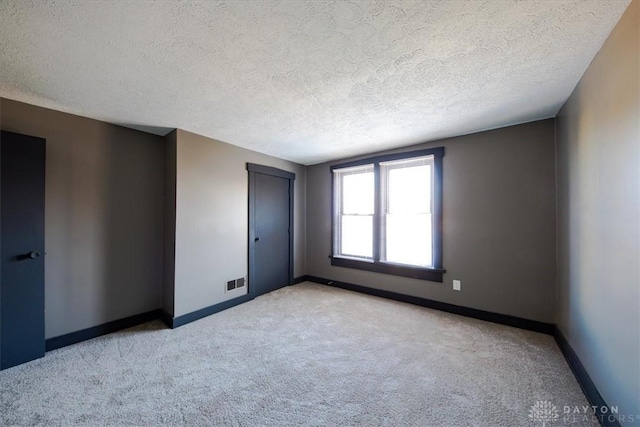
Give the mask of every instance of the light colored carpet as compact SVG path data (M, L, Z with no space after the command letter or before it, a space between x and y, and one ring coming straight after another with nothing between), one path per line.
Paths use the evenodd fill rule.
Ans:
M171 331L158 321L47 353L45 358L0 372L0 426L62 425L107 426L135 425L324 426L362 425L369 426L542 426L529 418L530 407L538 401L550 401L561 411L564 405L589 405L552 337L311 283L304 283L273 292L244 304ZM599 425L594 422L570 423L561 416L546 426L569 425Z

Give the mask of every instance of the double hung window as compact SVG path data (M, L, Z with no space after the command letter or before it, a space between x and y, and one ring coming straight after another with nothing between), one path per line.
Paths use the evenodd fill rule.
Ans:
M442 168L443 147L414 152L375 157L332 167L333 181L333 245L332 264L344 267L361 269L442 282Z

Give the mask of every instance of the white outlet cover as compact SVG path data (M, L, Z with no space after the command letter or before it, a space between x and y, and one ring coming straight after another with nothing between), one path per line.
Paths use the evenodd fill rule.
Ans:
M453 290L460 291L461 289L461 281L459 280L453 280Z

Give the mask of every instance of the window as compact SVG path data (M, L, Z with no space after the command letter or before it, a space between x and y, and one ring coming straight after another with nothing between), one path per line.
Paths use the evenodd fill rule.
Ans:
M333 244L332 265L366 270L441 282L443 273L442 263L442 159L445 150L438 148L371 158L332 167L333 181Z
M339 254L343 256L373 260L373 234L375 197L374 168L373 164L369 164L333 171L340 176L336 181L335 196L339 200L338 207L337 236L339 236L336 242L339 249Z

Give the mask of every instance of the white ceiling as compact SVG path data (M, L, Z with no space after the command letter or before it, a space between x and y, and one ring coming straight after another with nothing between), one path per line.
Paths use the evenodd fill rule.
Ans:
M52 1L0 0L0 96L162 134L175 127L279 157L307 164L555 116L630 1L358 1L354 2L284 1L156 1Z

